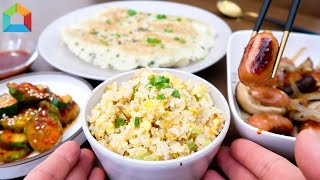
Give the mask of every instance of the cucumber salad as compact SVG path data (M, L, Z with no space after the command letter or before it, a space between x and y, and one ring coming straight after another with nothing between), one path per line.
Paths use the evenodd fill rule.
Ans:
M8 93L1 94L0 97L0 164L14 161L28 156L32 151L43 152L51 148L61 141L63 133L65 127L76 119L79 113L79 107L69 94L61 96L54 93L46 85L34 85L30 83L24 82L19 84L13 83L7 83Z

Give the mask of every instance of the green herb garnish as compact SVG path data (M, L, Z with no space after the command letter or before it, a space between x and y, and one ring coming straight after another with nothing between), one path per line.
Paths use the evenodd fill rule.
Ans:
M129 9L127 12L129 16L133 16L137 14L137 12L135 10Z
M134 123L135 127L138 127L140 123L139 118L140 117L135 117L135 119Z
M151 66L155 64L155 62L154 61L150 61L148 64L148 66Z
M159 100L161 100L165 99L165 95L163 93L158 95L157 96L156 98Z
M164 32L171 33L175 32L171 29L164 29Z
M162 14L158 14L157 17L157 19L166 19L166 15Z
M157 88L155 89L168 88L170 87L169 81L170 83L170 79L163 76L157 76L157 77L153 75L152 75L148 77L149 81L149 84L148 84L145 86L149 89L151 89L152 86L154 86Z
M115 127L118 128L121 126L123 126L125 123L125 119L121 118L117 118L116 120L115 118Z
M108 24L111 24L111 21L109 20L104 21Z
M149 85L148 83L145 87L149 90L154 86L150 84Z
M109 43L107 41L103 40L100 41L103 45L108 46L109 46Z
M152 38L148 37L146 40L146 42L147 42L152 45L154 46L160 44L161 42L162 41L156 38Z
M176 98L180 98L180 94L178 90L174 90L172 94L172 96Z
M195 150L196 146L195 142L193 141L189 141L187 144L188 147L190 151L191 151Z
M175 20L180 21L181 21L181 18L178 18Z
M119 33L114 33L113 35L119 38L120 36L121 38L121 34Z
M174 40L184 44L186 43L186 40L183 39L178 37L174 37Z

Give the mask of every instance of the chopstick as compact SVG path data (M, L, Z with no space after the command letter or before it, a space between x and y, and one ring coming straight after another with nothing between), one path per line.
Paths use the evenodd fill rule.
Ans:
M272 0L264 0L263 3L263 4L259 12L258 19L257 17L256 23L253 29L252 37L256 35L259 31L261 27L263 21L270 5L271 1Z
M298 8L299 8L300 0L292 0L291 6L289 12L289 13L286 24L284 33L283 34L280 45L276 60L271 77L273 79L276 75L277 70L279 66L281 58L285 48L290 32L295 19Z
M278 53L277 54L275 65L274 65L271 77L273 79L275 76L280 63L281 58L283 53L293 24L295 19L298 8L299 8L300 0L292 0L291 6L289 12L285 27L285 28L281 41ZM264 0L264 1L255 25L253 29L252 37L256 35L259 31L261 27L263 21L270 5L271 1L272 0Z

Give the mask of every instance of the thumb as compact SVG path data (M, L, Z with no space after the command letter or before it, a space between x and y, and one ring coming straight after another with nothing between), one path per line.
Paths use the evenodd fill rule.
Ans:
M295 158L298 166L306 178L311 180L316 179L320 177L320 130L318 129L313 129L309 128L300 132L297 137L295 144Z

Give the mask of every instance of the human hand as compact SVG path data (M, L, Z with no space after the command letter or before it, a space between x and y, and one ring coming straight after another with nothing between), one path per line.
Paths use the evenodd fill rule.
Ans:
M295 166L286 159L248 140L242 139L235 140L232 144L230 148L226 147L221 147L216 156L216 162L223 172L227 175L229 179L307 179L319 179L320 175L320 130L315 130L307 129L298 134L295 144L295 156L298 167ZM215 170L209 170L204 176L203 180L216 179L223 179Z
M93 168L93 165L95 157L91 150L85 149L80 149L80 146L74 141L68 141L63 144L58 148L44 161L37 166L26 176L25 180L44 180L42 179L48 180L52 179L52 180L75 179L79 180L84 179L95 179L93 180L105 179L105 174L102 169L97 167Z

